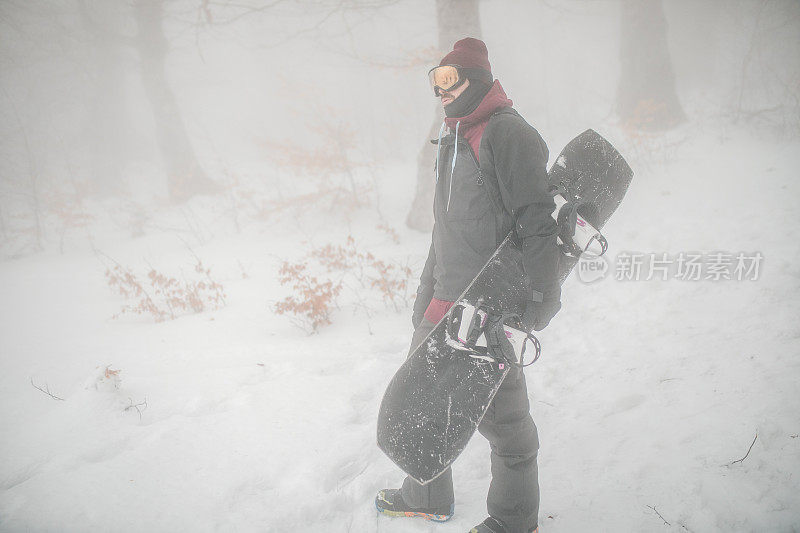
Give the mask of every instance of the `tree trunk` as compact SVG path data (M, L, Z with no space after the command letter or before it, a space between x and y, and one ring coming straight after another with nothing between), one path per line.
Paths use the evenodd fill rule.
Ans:
M154 114L156 137L167 172L169 196L176 201L184 200L196 194L214 192L217 188L216 184L209 179L199 165L189 139L174 95L167 82L165 64L168 47L163 28L162 0L136 0L133 5L138 28L136 42L141 62L141 73L143 85Z
M662 4L662 0L623 0L621 4L621 71L617 97L618 113L623 122L632 128L642 130L658 130L671 128L684 119L684 114L676 92L674 75L667 40L667 26Z
M429 231L433 226L433 196L435 183L434 172L435 146L428 141L437 136L444 116L441 106L437 101L433 122L428 135L418 155L417 166L417 181L415 197L406 219L407 227L421 231ZM442 57L448 53L456 41L466 37L481 38L479 7L479 0L436 0L439 56Z
M91 159L91 185L94 192L105 193L120 192L122 171L128 161L130 124L124 105L124 74L125 50L122 33L126 5L114 2L85 0L78 0L77 4L83 28L88 38L88 51L91 68L92 88L86 92L87 119L86 128L93 150L89 155Z

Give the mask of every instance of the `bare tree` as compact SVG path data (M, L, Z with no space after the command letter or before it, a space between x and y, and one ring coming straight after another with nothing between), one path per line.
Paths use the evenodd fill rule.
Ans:
M661 0L621 0L621 69L617 97L618 112L621 119L630 126L639 129L664 129L672 127L684 119L684 113L676 92L674 75L667 40L667 25Z
M128 151L125 146L131 129L129 118L124 109L124 56L128 49L123 30L124 21L129 15L124 3L89 0L76 0L82 27L86 36L91 89L86 91L87 125L88 135L93 149L91 156L91 181L95 191L104 192L118 191L122 170L127 160Z
M796 60L800 53L800 4L796 1L778 1L761 0L740 6L736 18L737 30L746 46L743 50L736 78L730 85L734 90L733 121L746 121L771 127L788 134L797 135L800 130L800 85L797 81L800 77L800 63Z
M442 107L437 105L432 125L418 156L416 193L410 210L405 221L408 227L422 231L429 231L433 225L433 195L434 191L433 166L435 148L428 140L437 136L443 117ZM481 39L479 0L436 0L439 56L444 56L451 48L455 41L468 36Z
M208 178L198 162L191 144L173 92L167 81L165 63L168 50L168 46L163 27L163 0L136 0L133 5L137 29L135 45L140 57L141 65L141 75L146 94L152 106L156 127L156 138L167 172L169 194L172 199L178 201L183 200L193 195L211 192L217 189L217 185Z

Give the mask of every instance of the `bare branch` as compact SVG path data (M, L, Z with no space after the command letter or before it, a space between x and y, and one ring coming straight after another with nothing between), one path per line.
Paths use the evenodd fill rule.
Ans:
M133 408L137 411L140 421L142 418L142 411L146 410L147 406L146 396L142 403L134 404L131 398L129 396L130 405L126 407L123 411L127 411Z
M286 0L275 0L272 2L258 6L254 6L232 2L216 2L204 1L202 8L204 12L207 23L219 26L229 25L243 18L253 14L266 11L285 1ZM214 20L209 5L219 8L228 8L240 10L240 12L226 19Z
M32 377L31 378L31 385L35 388L39 390L56 400L62 401L66 401L62 398L57 396L50 392L48 384L46 382L44 390L42 387L41 387L35 384Z
M647 507L651 509L663 520L666 525L671 526L671 524L665 520L663 516L660 514L654 506L647 505Z
M728 466L732 465L736 463L740 463L744 461L749 455L758 437L757 432L746 454L740 459L736 460L732 462L727 465Z

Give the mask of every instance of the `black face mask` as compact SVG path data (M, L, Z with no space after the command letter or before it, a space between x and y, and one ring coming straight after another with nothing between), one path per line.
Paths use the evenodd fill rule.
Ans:
M444 107L444 112L447 117L456 118L464 117L475 111L483 99L491 88L491 84L487 84L482 80L477 80L469 79L470 84L463 93L452 102Z

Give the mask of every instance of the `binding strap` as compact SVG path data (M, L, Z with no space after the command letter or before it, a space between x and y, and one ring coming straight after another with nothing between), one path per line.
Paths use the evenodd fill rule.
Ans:
M498 315L488 315L485 326L483 328L487 343L487 350L489 354L497 360L502 360L509 364L518 368L523 368L529 366L538 360L541 354L541 346L539 341L532 333L527 333L518 361L512 345L503 326L514 324L512 327L521 327L521 319L519 315L514 313L505 313ZM533 345L535 352L533 359L529 363L524 363L524 358L527 348L529 342Z
M579 208L590 204L575 199L569 193L561 184L550 186L549 191L552 196L561 195L566 201L559 210L557 216L558 235L561 241L560 248L564 254L578 257L583 251L574 241Z

